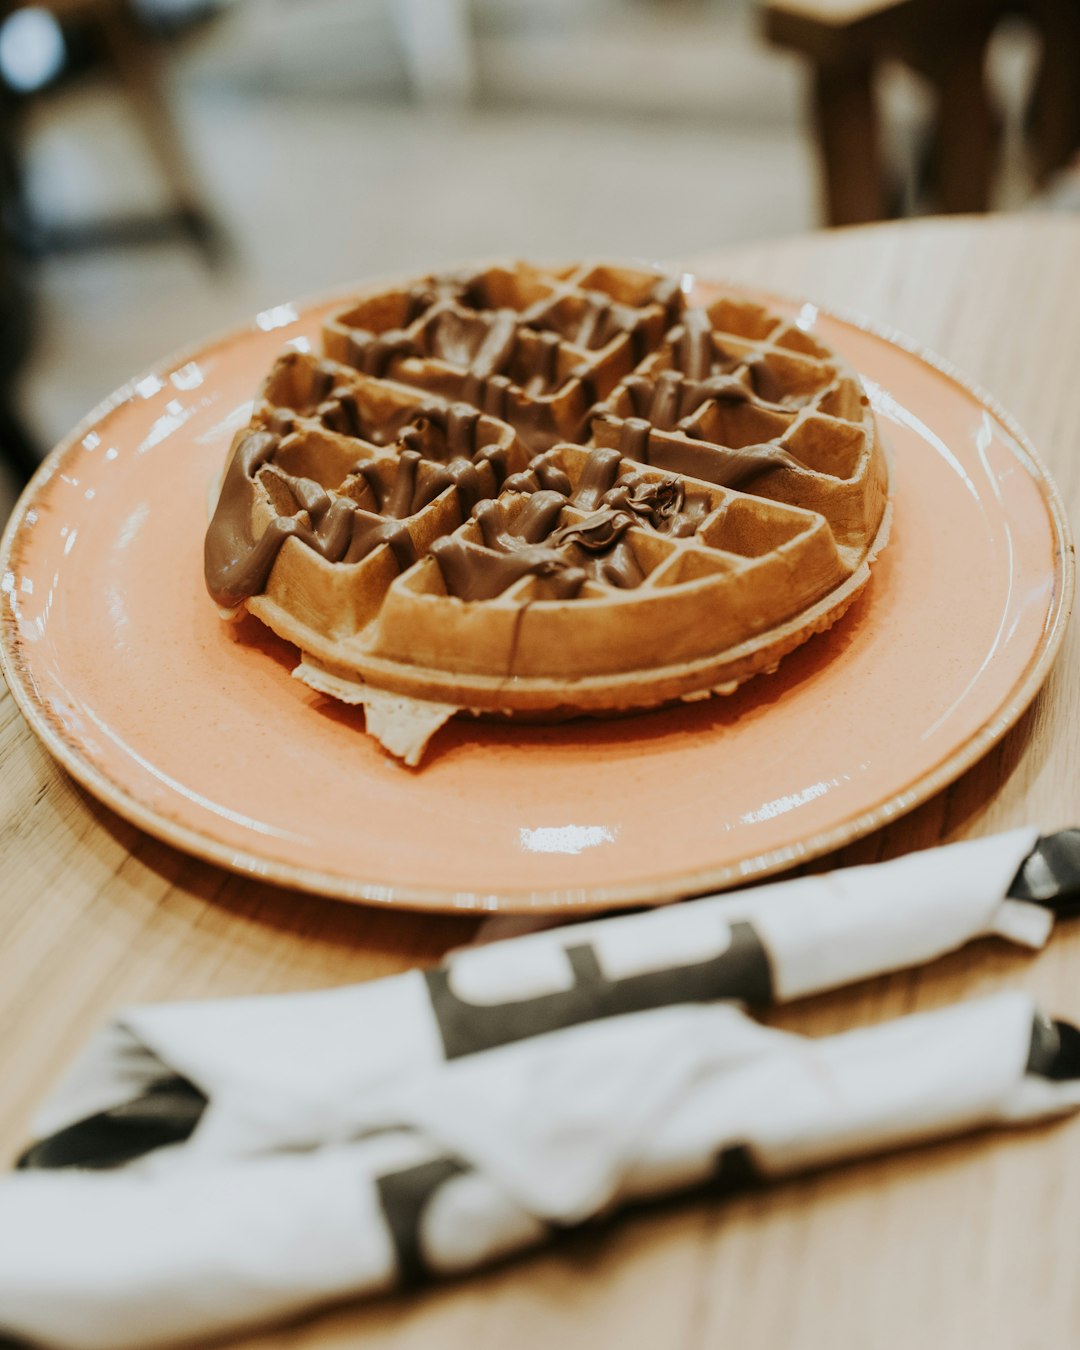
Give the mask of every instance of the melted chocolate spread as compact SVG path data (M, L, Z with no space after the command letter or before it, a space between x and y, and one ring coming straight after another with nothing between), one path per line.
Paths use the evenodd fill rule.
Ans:
M464 398L491 415L507 421L511 416L527 439L538 445L551 437L541 410L511 405L510 395L517 390L534 402L549 399L566 384L577 381L583 386L585 403L596 401L592 364L586 360L561 376L558 359L563 340L591 352L605 347L619 335L631 339L634 364L646 355L648 314L631 305L619 303L602 291L584 292L580 311L568 320L556 316L564 297L546 297L522 312L487 307L481 278L427 278L409 291L406 327L376 334L355 328L350 334L349 361L369 376L386 377L393 362L403 357L427 355L465 371ZM643 303L662 307L669 322L682 304L682 294L677 279L665 278L657 282ZM349 431L347 411L340 429L359 436L362 431Z
M375 502L376 513L365 510L348 495L333 496L312 479L286 472L272 462L282 438L273 432L250 432L239 444L228 467L216 509L207 533L204 552L206 585L214 601L230 609L263 590L285 538L296 538L330 562L357 562L385 542L403 571L417 559L411 535L403 522L452 486L458 487L463 512L468 512L479 500L499 490L505 473L506 450L498 445L476 447L479 413L466 405L443 406L430 403L416 409L398 437L400 448L390 486L385 486L374 461L360 461L353 471ZM257 540L252 536L252 511L263 493L259 475L266 475L279 513Z
M466 600L491 599L527 574L550 578L556 598L574 598L589 577L626 590L640 585L645 577L625 533L634 525L644 524L673 537L693 535L709 512L709 499L702 494L688 497L682 482L674 476L652 477L634 471L618 482L623 459L617 450L600 448L589 453L576 489L556 462L553 450L534 457L526 471L505 479L505 489L532 494L511 525L502 501L482 500L472 511L483 536L483 549L459 539L443 539L432 548L450 594ZM566 504L589 513L584 521L555 528Z
M745 404L769 412L792 415L790 407L765 400L738 375L728 372L712 374L697 344L703 330L690 319L703 311L690 310L686 314L682 335L673 344L681 369L664 370L654 378L633 374L623 382L634 414L621 419L618 450L625 458L723 486L738 487L777 467L804 468L795 456L778 444L767 443L731 448L713 442L704 427L711 403ZM653 430L682 433L688 441L673 438L653 439Z
M806 466L780 444L764 443L733 448L691 440L650 440L650 424L642 418L628 418L620 425L619 448L624 457L678 474L727 487L742 487L765 472L782 467L801 469Z
M466 458L455 458L446 463L431 463L421 479L419 466L426 462L420 452L414 449L403 449L396 460L393 484L388 490L384 485L375 462L370 461L356 465L356 473L367 485L375 499L379 515L394 520L401 520L416 514L451 486L457 486L466 514L483 497L487 496L492 485L498 490L498 476L485 478L476 464Z
M702 494L688 496L681 480L673 475L664 475L658 479L635 471L617 482L624 460L618 449L599 448L591 451L585 463L577 489L572 488L570 480L557 463L557 451L548 451L533 458L525 472L508 477L503 485L508 490L533 493L558 493L579 509L592 512L606 509L629 514L660 532L677 537L693 534L708 514L710 501Z
M541 301L529 311L462 309L480 296L480 281L426 278L407 291L404 328L375 333L353 330L349 358L363 372L379 378L402 355L436 355L467 370L467 394L476 406L430 401L378 426L369 424L354 390L338 384L332 366L318 368L309 410L329 431L399 448L392 475L386 476L386 460L358 462L343 491L375 502L373 513L349 495L332 495L312 479L286 472L273 463L274 452L305 411L277 407L267 416L271 431L251 431L241 439L230 463L205 543L206 586L217 603L230 608L263 590L284 540L295 537L328 561L356 562L385 542L403 570L416 560L415 546L404 522L453 485L482 531L483 546L454 537L441 538L430 547L451 594L467 600L491 599L527 574L547 578L556 597L573 598L590 577L621 589L639 586L645 577L627 535L639 523L675 537L694 533L708 512L708 497L688 494L679 478L630 472L620 480L624 456L647 464L651 426L680 429L709 399L738 399L769 407L745 383L723 370L719 374L705 311L688 310L672 335L678 368L652 382L636 376L626 382L637 415L623 421L621 451L600 448L590 453L576 488L550 450L534 457L526 471L505 479L506 450L477 444L480 410L505 419L512 395L542 401L558 383L562 338L595 351L623 333L632 339L636 361L643 353L647 315L600 292L588 292L564 332L552 331L558 298ZM718 453L731 459L719 481L740 481L762 469L763 446ZM663 278L644 302L662 306L670 322L683 305L677 280ZM252 531L252 510L267 492L279 512L256 540ZM503 502L490 499L503 487L532 496L512 521ZM594 397L590 366L587 361L569 373ZM583 520L558 526L567 503L587 514ZM538 439L542 440L541 409L533 408ZM787 453L768 446L771 458ZM507 372L513 362L518 385Z
M590 577L619 588L635 588L645 577L628 540L623 537L635 521L631 515L605 509L591 514L581 521L553 529L567 500L558 492L540 491L534 494L511 524L504 503L487 499L473 511L484 540L483 548L455 537L439 539L430 549L441 570L449 594L468 601L494 598L527 574L550 579L555 598L568 599L575 597Z
M648 318L647 314L630 306L620 304L604 292L588 291L583 294L576 305L570 307L564 297L558 295L540 301L524 313L522 321L531 328L554 330L575 347L598 351L620 336L628 336L635 342L635 359L640 359L638 352Z
M691 378L682 371L673 369L660 372L653 380L643 375L631 375L623 382L635 415L646 420L657 430L683 430L690 434L697 434L699 421L708 403L746 404L766 411L791 415L791 408L783 404L770 401L760 396L752 384L747 384L739 375L731 373L712 373L701 379Z
M360 509L349 497L334 498L313 480L285 473L270 463L280 441L274 433L250 432L241 441L227 469L218 503L205 538L204 559L206 584L211 597L224 608L232 608L263 590L285 539L296 538L329 562L357 562L383 543L388 544L402 570L413 563L417 556L407 528L396 520L384 520ZM291 499L295 512L277 514L258 539L253 538L251 520L253 509L261 494L257 478L262 471L273 475L277 487Z

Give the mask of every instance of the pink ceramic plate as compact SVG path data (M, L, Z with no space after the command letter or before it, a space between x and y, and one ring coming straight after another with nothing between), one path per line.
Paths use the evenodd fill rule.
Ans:
M420 772L401 768L362 733L362 714L326 701L289 676L296 653L249 619L236 632L220 622L202 587L201 556L209 490L258 383L282 344L314 342L327 303L264 312L252 328L209 344L120 391L52 454L24 496L3 541L3 665L15 698L48 748L89 791L148 832L226 867L333 896L432 909L577 910L674 898L762 875L842 845L912 807L956 778L1013 725L1042 683L1063 632L1074 580L1067 527L1057 494L1019 431L991 403L928 356L851 322L765 298L842 352L863 375L894 456L895 527L867 590L841 623L784 660L777 675L755 679L731 697L617 721L530 728L459 722L440 732Z

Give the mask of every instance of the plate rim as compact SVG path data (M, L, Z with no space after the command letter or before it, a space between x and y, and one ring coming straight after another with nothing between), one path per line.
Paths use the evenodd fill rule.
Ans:
M337 900L419 912L455 914L591 914L622 906L658 905L763 878L844 847L909 812L952 783L988 753L1022 717L1047 678L1067 630L1075 589L1075 549L1060 490L1024 429L990 392L936 351L899 330L858 312L691 272L695 285L741 292L759 303L790 308L811 304L822 317L840 322L900 349L945 377L992 415L1013 441L1008 448L1035 482L1050 524L1055 585L1039 643L1016 682L981 725L946 757L908 785L839 824L792 843L719 866L610 886L589 886L573 890L502 889L488 894L407 885L391 886L275 860L215 840L156 811L113 781L56 731L36 694L9 605L0 612L0 668L15 702L31 729L55 760L88 792L131 824L178 850L236 873L305 893ZM49 453L17 499L0 541L0 570L10 572L16 541L26 516L77 444L129 401L146 378L161 378L226 344L241 341L257 328L256 318L179 349L122 385L87 413ZM375 279L288 302L299 320L311 310L344 301L391 278Z

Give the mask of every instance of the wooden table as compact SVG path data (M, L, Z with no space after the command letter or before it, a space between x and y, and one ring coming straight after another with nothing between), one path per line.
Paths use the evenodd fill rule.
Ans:
M686 1201L628 1218L477 1278L362 1307L348 1307L238 1343L250 1350L368 1345L384 1350L546 1350L550 1347L813 1349L819 1347L1062 1350L1080 1336L1080 1118L1055 1125L964 1140L831 1171L722 1201ZM130 1001L305 989L389 974L470 939L476 920L415 917L308 899L220 872L146 837L86 796L44 754L5 692L0 707L0 1149L8 1159L25 1139L30 1112L93 1028L113 1009ZM697 270L861 311L935 347L993 391L1024 425L1054 473L1075 519L1080 499L1080 303L1080 219L1020 217L914 222L830 233L699 259ZM1074 626L1044 692L1019 725L986 760L917 812L828 861L857 863L1031 821L1048 828L1080 823L1080 708L1076 676L1080 631ZM882 979L786 1010L776 1022L814 1034L834 1031L1010 986L1028 988L1051 1013L1080 1021L1080 921L1073 921L1035 959L990 942L919 972Z

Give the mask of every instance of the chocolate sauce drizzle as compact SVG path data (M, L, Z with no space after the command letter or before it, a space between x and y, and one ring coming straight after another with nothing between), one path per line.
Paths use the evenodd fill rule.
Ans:
M452 304L466 294L473 280L456 276L428 276L414 283L406 292L402 327L385 330L379 334L357 327L350 328L348 346L348 363L366 374L377 378L385 376L392 362L398 358L417 354L417 346L411 330L419 319Z
M739 375L731 373L712 374L703 379L692 379L679 370L664 370L654 378L639 374L627 377L623 386L630 400L634 415L643 418L658 430L682 430L694 435L706 405L711 402L748 405L769 412L790 415L791 409L782 404L771 402L761 397Z
M707 311L685 308L678 280L661 279L638 305L622 303L599 289L548 295L523 311L491 307L482 275L469 278L425 278L406 291L402 326L378 334L352 329L349 359L367 375L385 376L402 356L436 357L465 371L465 402L448 404L434 397L396 413L372 415L358 391L330 361L306 366L308 387L299 407L274 407L262 416L267 430L252 430L239 437L204 545L207 588L219 604L230 609L263 590L285 539L294 538L329 562L355 563L385 543L402 571L417 561L414 540L406 523L453 487L463 513L473 515L482 544L456 534L438 539L430 548L450 594L465 600L490 600L528 574L546 579L546 593L560 599L577 597L588 580L627 590L642 584L646 575L631 543L632 530L642 527L673 538L694 535L710 511L710 496L687 487L678 474L734 487L777 465L800 466L790 452L775 444L731 448L698 441L709 405L740 402L771 413L791 410L762 397L755 358L739 360L716 350ZM566 344L595 353L620 337L630 337L635 364L645 355L651 306L662 307L666 324L680 320L666 335L675 368L650 377L632 374L623 384L633 415L615 420L620 426L618 448L593 448L574 483L558 450L541 450L523 472L507 477L508 447L481 443L481 413L530 426L534 446L554 439L543 422L545 400L569 381L579 381L588 402L595 398L592 362L587 359L564 373ZM309 416L329 431L392 450L389 456L359 460L336 492L274 462L280 444ZM259 502L269 499L276 514L256 539L251 520ZM529 496L523 505L498 497L503 490ZM567 507L582 517L562 522Z
M334 498L312 479L284 473L270 462L281 441L273 432L253 431L243 436L228 466L219 500L205 539L204 556L206 585L211 596L222 608L234 608L245 599L263 591L281 548L288 537L297 539L329 562L357 562L383 543L389 545L402 571L417 559L409 530L398 521L382 519L360 509L347 497ZM257 479L261 472L272 474L279 492L283 492L295 509L290 513L279 512L257 539L253 536L251 519L260 491Z
M589 578L623 589L639 587L645 576L626 534L635 521L631 515L606 509L594 512L582 520L554 528L567 502L561 493L541 490L531 497L513 521L504 502L492 499L479 503L473 513L482 533L483 547L457 537L446 537L433 544L431 554L439 565L448 593L466 601L492 599L528 574L549 579L553 599L574 599Z
M462 511L466 514L483 498L499 492L505 475L507 449L500 445L476 446L479 414L465 405L423 405L399 434L400 451L393 461L361 460L352 471L358 494L373 499L376 510L368 511L347 492L334 497L313 479L287 472L272 461L281 443L280 435L267 431L250 432L240 441L228 466L219 499L206 536L204 555L207 590L223 608L232 608L263 590L285 539L296 538L329 562L357 563L385 542L403 571L418 559L412 537L405 522L451 487L457 488ZM252 534L252 512L264 489L278 512L257 540ZM380 470L393 465L389 486Z
M619 435L619 451L627 458L671 472L726 487L743 487L766 472L779 468L804 470L806 466L781 444L768 442L733 448L694 439L650 438L651 426L645 419L627 418L621 424Z
M709 500L703 495L688 495L682 481L673 475L658 482L639 473L629 475L604 495L603 501L609 507L629 513L648 524L657 531L672 537L687 537L695 534L709 513L710 507Z
M684 370L666 370L651 378L641 374L629 375L622 384L633 414L621 418L602 411L597 415L618 426L618 448L623 457L729 488L743 486L764 473L780 467L802 469L806 466L784 446L771 442L732 447L719 444L708 429L709 410L717 404L744 405L769 413L792 417L791 407L763 399L748 382L750 364L744 361L742 369L747 375L732 373L707 373L700 378ZM693 371L707 368L691 350L688 356L680 348L686 339L695 339L701 330L688 324L675 348ZM653 431L676 433L654 438ZM688 311L688 317L704 311Z
M576 489L558 462L558 451L553 450L534 457L524 472L508 477L503 485L507 490L532 493L557 493L579 509L591 512L605 510L626 514L670 537L686 537L696 532L710 510L709 498L702 493L688 494L682 479L670 474L648 476L631 466L632 471L619 478L625 462L618 449L596 448L588 454Z
M648 308L662 308L666 327L680 310L683 298L677 278L663 278L654 285L639 306L621 303L599 289L580 292L574 304L557 291L523 310L490 307L481 275L469 277L427 278L409 291L405 327L377 333L352 328L349 341L349 362L369 376L386 377L397 360L407 357L435 358L464 373L463 398L494 417L512 421L534 446L553 439L537 404L543 404L574 383L580 384L585 405L597 399L593 363L588 359L568 367L560 358L568 345L591 352L603 350L618 337L629 338L634 365L648 353ZM364 434L348 430L352 424L348 410L329 413L348 434Z
M707 311L696 307L690 307L683 313L681 325L669 335L677 368L692 380L700 381L708 378L712 371L715 357L711 323Z
M683 313L679 324L666 335L673 369L685 377L680 397L680 418L693 412L694 399L719 398L737 399L767 410L788 413L804 405L819 390L809 389L801 393L783 387L785 382L761 352L746 352L734 355L714 345L708 311L691 307ZM825 364L822 368L822 383L828 382L836 372ZM639 406L634 410L659 426L651 411ZM732 376L732 383L713 384L720 376ZM648 381L639 376L634 378L634 383L648 388Z
M558 294L539 301L524 313L521 321L530 328L553 331L578 348L593 351L605 348L617 337L628 336L634 345L635 362L645 354L642 343L648 316L645 312L617 302L603 291L585 291L573 303Z
M427 461L417 449L403 449L394 463L393 482L388 489L383 483L379 463L372 461L358 463L355 471L368 487L376 502L379 514L388 519L401 520L416 514L452 486L458 489L463 512L467 513L483 498L498 490L500 478L496 473L483 474L481 466L466 458L458 457L444 463ZM495 459L494 454L486 462L490 465ZM427 468L421 472L421 464Z
M682 481L673 475L650 476L634 470L620 479L624 461L617 450L598 448L589 453L576 488L558 462L557 450L535 456L525 472L506 478L504 489L531 495L512 524L502 500L483 500L472 510L483 539L483 549L459 539L441 540L432 550L450 594L466 600L491 599L527 574L550 578L555 598L575 598L588 578L625 590L639 586L645 577L626 533L631 527L645 525L672 538L693 535L709 514L710 502L705 494L688 495ZM587 514L585 520L555 528L567 504Z

